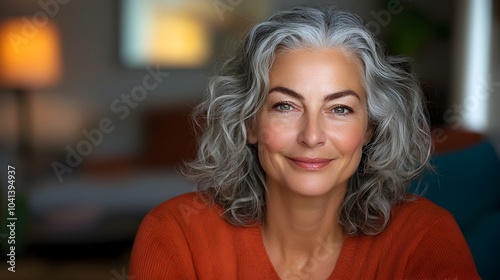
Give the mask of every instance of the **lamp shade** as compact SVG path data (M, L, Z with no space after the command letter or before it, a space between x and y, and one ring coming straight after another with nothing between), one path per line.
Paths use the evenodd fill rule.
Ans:
M61 72L60 43L59 36L56 26L48 20L42 24L34 22L30 22L27 17L21 17L0 22L0 85L10 88L35 89L39 89L53 85L59 80Z

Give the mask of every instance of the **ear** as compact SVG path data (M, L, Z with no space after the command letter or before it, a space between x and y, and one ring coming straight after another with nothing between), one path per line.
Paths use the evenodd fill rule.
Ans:
M374 128L372 123L370 121L367 126L364 138L363 145L364 146L369 145L367 144L371 141L373 134Z
M247 143L250 144L256 144L258 141L257 133L255 133L254 125L250 125L252 126L247 126Z

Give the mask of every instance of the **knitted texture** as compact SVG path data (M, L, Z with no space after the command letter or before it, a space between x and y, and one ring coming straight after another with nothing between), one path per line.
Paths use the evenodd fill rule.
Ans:
M264 247L259 226L237 227L226 222L221 215L221 208L216 205L210 206L205 203L201 194L189 193L172 199L163 203L151 211L144 219L137 234L131 255L129 275L135 277L134 280L173 279L280 279L273 267ZM328 279L466 279L479 279L469 248L458 226L450 213L424 198L419 198L415 201L408 202L393 208L391 221L383 232L375 236L348 236L344 241L341 253L332 273ZM307 279L306 271L292 279ZM317 256L316 261L322 261L322 256Z

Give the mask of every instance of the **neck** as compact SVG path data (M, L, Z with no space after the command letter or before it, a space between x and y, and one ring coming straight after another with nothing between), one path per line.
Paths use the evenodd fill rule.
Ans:
M304 260L315 258L315 255L328 256L328 252L339 251L341 247L343 239L342 229L338 222L339 210L345 194L345 188L334 189L327 194L315 197L305 196L287 191L280 188L270 186L266 202L266 223L262 227L262 232L264 244L271 259L280 260L285 265L297 265L298 260Z

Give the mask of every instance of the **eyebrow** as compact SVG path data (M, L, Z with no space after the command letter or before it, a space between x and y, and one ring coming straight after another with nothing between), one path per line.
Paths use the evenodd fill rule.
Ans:
M329 94L324 98L324 102L329 101L343 97L348 96L353 96L357 98L359 100L361 100L359 95L355 92L355 91L347 89L349 90L344 90L337 92ZM300 94L293 90L285 87L279 86L273 88L269 90L269 93L275 92L279 92L292 97L300 100L304 100L304 97Z

